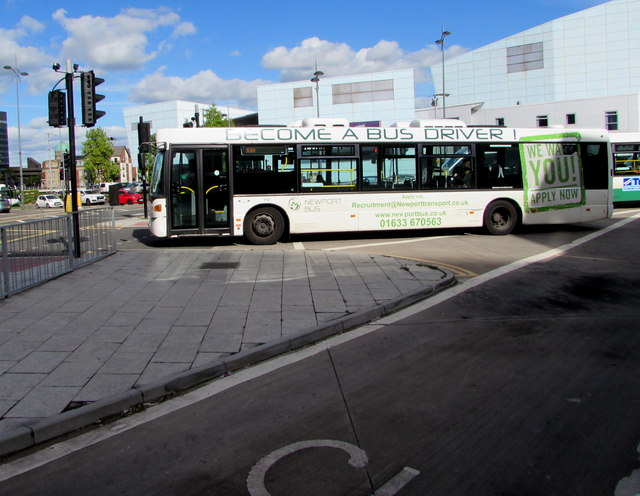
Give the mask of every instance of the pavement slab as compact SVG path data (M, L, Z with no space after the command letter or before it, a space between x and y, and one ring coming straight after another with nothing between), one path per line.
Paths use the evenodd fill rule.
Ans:
M389 312L382 305L394 301L393 308L401 308L403 296L414 302L418 291L423 298L456 282L451 272L409 260L358 253L294 250L221 250L176 248L120 252L1 301L0 320L4 324L0 336L0 455L9 453L26 428L38 433L40 425L52 426L59 417L61 424L50 431L65 432L64 422L78 426L69 409L80 411L94 403L108 406L110 398L121 408L124 393L153 383L146 393L170 388L173 383L188 384L191 370L196 384L208 370L227 370L286 351L294 343L309 343Z

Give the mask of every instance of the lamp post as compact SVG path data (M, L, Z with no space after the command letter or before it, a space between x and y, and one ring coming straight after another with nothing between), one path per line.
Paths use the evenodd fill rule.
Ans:
M320 118L319 117L319 84L320 76L322 76L325 74L321 71L317 70L317 66L316 65L316 70L313 75L314 77L310 79L310 81L315 83L316 95L316 117Z
M20 113L19 90L19 84L21 81L21 76L28 76L29 74L11 66L5 64L4 69L12 71L16 78L16 95L17 111L18 133L19 164L20 205L22 208L24 205L24 188L22 164L22 153L21 132Z
M443 118L446 118L446 97L447 96L445 89L445 64L444 66L445 56L444 52L445 46L445 37L451 35L451 32L445 31L443 25L440 39L435 41L436 44L440 45L441 50L442 64L442 91L441 93L443 105Z

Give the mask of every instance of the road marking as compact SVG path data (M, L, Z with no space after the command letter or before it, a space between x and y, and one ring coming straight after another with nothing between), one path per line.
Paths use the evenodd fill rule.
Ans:
M384 242L370 243L358 245L352 245L340 247L328 248L323 249L322 251L336 251L352 249L357 248L364 248L376 246L380 246L412 243L432 240L441 239L445 239L453 236L437 236L433 237L424 238L424 237L412 239L395 241Z
M33 454L0 465L0 482L29 471L87 447L213 396L239 385L324 352L328 349L336 347L375 332L391 324L421 312L456 296L469 289L480 285L490 280L514 271L536 262L559 256L571 249L617 229L640 217L640 212L633 216L617 222L599 231L594 232L558 248L518 261L468 280L391 315L300 350L283 355L213 381L193 391L153 406L135 415L122 420L114 426L110 425L49 446Z
M426 241L451 238L453 236L433 236L435 237L422 238L394 241L370 243L358 245L353 245L341 247L326 248L321 251L338 251L359 248L366 248L370 247L391 245L412 243ZM437 261L426 260L417 258L405 257L394 255L394 258L410 260L425 263L449 269L454 275L462 277L473 277L477 275L473 272L458 266L452 265Z
M640 469L635 469L637 470L632 471L630 475L621 479L616 486L614 496L638 496L640 493ZM637 452L640 460L640 444L637 448Z
M252 496L271 496L264 484L265 477L269 469L277 462L281 459L293 453L304 449L328 447L340 449L346 452L351 456L348 462L352 467L359 468L365 468L368 461L366 453L359 447L343 441L326 439L319 439L315 440L310 440L293 443L276 450L259 460L252 468L247 478L247 488Z
M409 467L405 467L398 474L375 492L373 496L392 496L396 494L415 477L421 473L417 470Z
M434 266L438 268L444 268L449 270L454 273L454 275L462 277L473 277L478 275L471 271L455 265L444 263L439 261L427 260L418 258L410 257L405 257L394 255L394 259L395 258L414 261Z
M343 450L351 456L347 463L355 468L365 468L368 462L366 452L357 446L343 441L326 439L317 439L297 442L287 445L272 452L258 461L252 468L247 478L247 487L251 496L270 496L264 483L267 472L273 465L283 458L291 454L304 449L329 447ZM417 470L409 467L404 467L403 470L376 491L373 496L392 496L396 494L415 477L421 473Z

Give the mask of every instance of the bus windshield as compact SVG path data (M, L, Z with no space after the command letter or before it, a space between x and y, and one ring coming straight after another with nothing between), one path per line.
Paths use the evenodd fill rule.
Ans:
M154 163L151 175L149 188L151 196L158 196L163 194L163 179L162 175L164 159L164 155L162 151L161 151L156 154Z

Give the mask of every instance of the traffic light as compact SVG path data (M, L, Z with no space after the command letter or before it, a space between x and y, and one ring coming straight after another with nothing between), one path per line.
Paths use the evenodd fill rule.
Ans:
M81 72L81 90L82 112L82 121L84 126L89 127L93 127L98 119L106 114L104 111L96 110L96 103L104 99L105 95L97 94L95 92L95 88L104 82L104 79L96 78L93 71Z
M63 180L67 178L69 178L70 164L70 157L69 153L65 152L62 155L62 161L60 169L60 179Z
M150 122L139 122L137 126L138 135L139 151L141 153L146 153L150 151L150 143L151 139L150 126Z
M62 90L55 90L48 93L49 121L49 125L53 127L63 127L67 125L65 94Z

